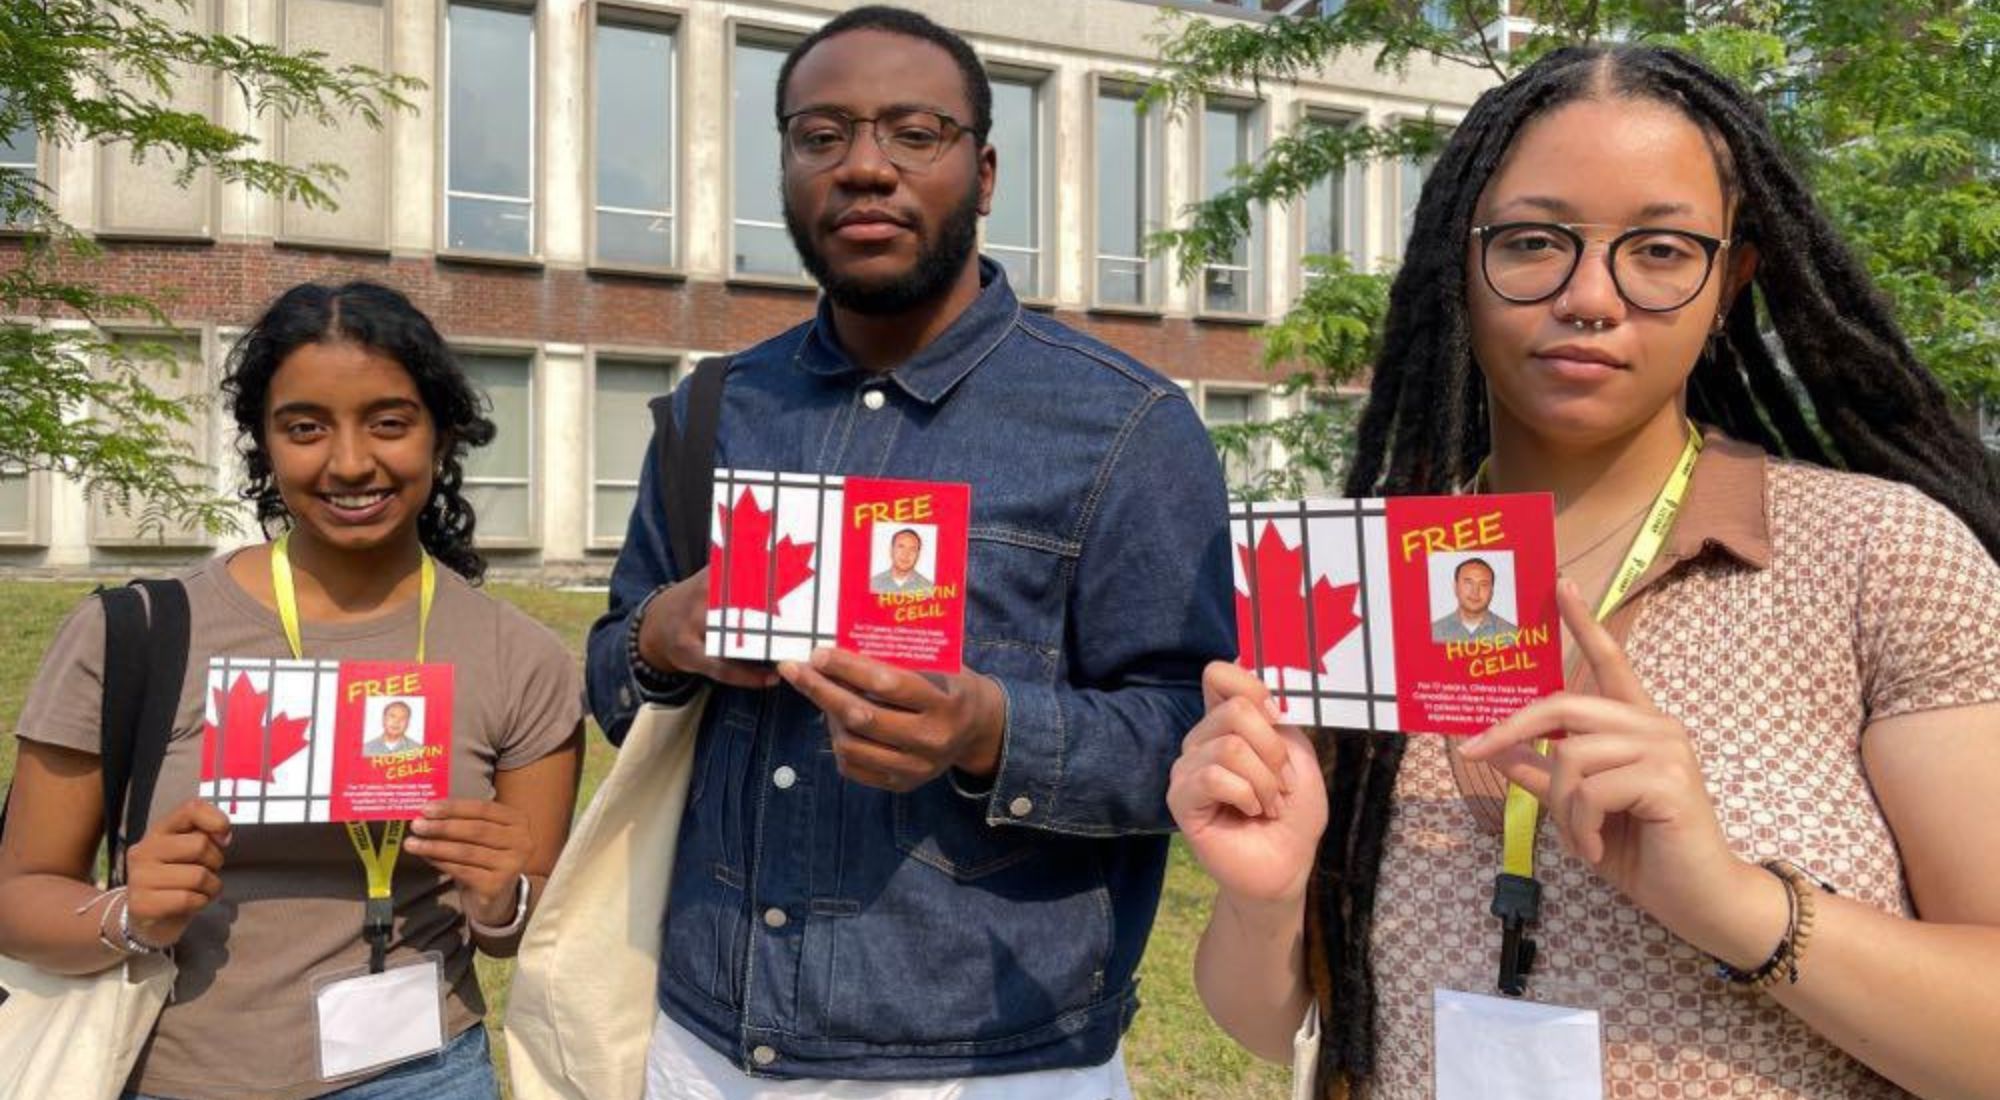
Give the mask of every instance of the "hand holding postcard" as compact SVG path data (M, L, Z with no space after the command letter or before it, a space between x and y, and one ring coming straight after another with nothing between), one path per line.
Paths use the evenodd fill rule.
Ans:
M1544 494L1260 502L1231 507L1241 665L1258 671L1289 719L1306 725L1475 735L1525 704L1562 688L1562 663L1556 604L1552 498Z
M217 656L210 661L199 795L220 807L234 824L399 820L417 817L426 804L449 795L452 727L453 665L432 663L248 659Z
M805 660L817 646L834 646L914 671L955 673L961 670L971 488L965 484L717 469L705 649L710 656L753 661Z

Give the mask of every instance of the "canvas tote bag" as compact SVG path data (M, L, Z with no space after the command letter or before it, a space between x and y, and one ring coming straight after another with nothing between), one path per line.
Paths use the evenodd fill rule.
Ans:
M93 975L54 974L19 960L0 956L0 1087L0 1100L114 1100L120 1095L173 987L177 971L168 956L140 955ZM101 769L104 790L106 853L114 884L122 882L124 855L130 837L144 836L148 812L178 706L187 657L188 611L184 590L178 581L140 581L148 596L144 604L134 587L105 590L106 646L101 729Z
M643 1096L647 1050L656 1012L656 976L667 898L700 719L709 693L705 687L683 706L643 705L627 734L612 770L576 823L524 934L504 1025L509 1073L515 1100L638 1100ZM705 360L691 381L687 431L676 432L667 397L654 400L657 483L661 488L676 560L686 570L707 559L715 437L726 359Z

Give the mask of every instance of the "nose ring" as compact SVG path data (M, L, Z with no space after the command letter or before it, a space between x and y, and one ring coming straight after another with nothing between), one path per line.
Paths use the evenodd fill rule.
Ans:
M1601 331L1606 327L1606 321L1602 318L1589 320L1588 325L1592 330ZM1583 318L1572 318L1572 326L1579 331L1585 330L1586 322Z

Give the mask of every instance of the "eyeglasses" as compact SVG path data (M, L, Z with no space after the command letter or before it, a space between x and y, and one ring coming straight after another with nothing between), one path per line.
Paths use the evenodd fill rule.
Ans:
M834 109L806 109L781 117L780 126L788 153L802 167L812 171L824 171L847 158L857 127L867 123L885 158L898 169L920 171L932 166L963 132L977 132L943 113L921 109L895 109L871 118L852 116Z
M1578 223L1512 222L1474 227L1471 232L1480 242L1482 275L1493 292L1510 303L1529 304L1547 300L1562 291L1572 278L1587 248L1583 230L1592 230L1595 238L1622 229L1607 244L1606 260L1614 286L1621 297L1633 307L1646 312L1668 312L1685 306L1701 292L1710 276L1717 253L1728 247L1731 241L1685 230L1650 227L1622 227Z

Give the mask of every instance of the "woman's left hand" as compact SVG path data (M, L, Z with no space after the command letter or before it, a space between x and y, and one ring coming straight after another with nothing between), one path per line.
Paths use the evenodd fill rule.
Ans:
M494 800L450 799L430 804L410 826L412 835L403 848L422 857L455 881L465 893L464 906L467 916L483 924L502 927L512 923L517 903L520 875L526 871L535 844L529 818L523 810Z
M1593 616L1573 583L1563 580L1556 596L1564 620L1594 673L1600 697L1561 692L1528 705L1462 746L1466 759L1489 762L1541 802L1567 850L1589 863L1600 876L1661 922L1700 946L1702 925L1752 878L1769 879L1761 870L1737 857L1726 844L1685 726L1654 706L1619 646ZM1547 756L1535 751L1535 740L1561 731L1569 736L1551 742Z

